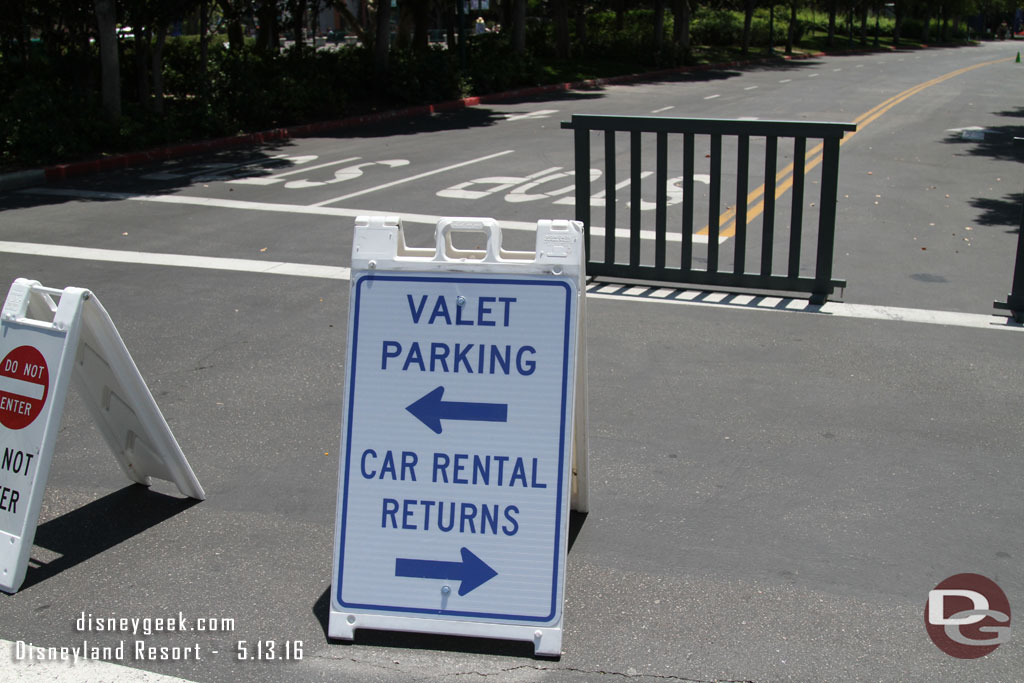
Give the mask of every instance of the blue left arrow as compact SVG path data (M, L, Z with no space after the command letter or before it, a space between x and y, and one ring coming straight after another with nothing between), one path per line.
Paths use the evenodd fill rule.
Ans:
M460 581L459 596L464 596L497 575L498 573L464 546L461 550L462 562L454 562L401 558L396 558L395 569L395 577L421 578Z
M435 433L442 434L441 420L485 421L490 422L507 422L508 405L495 403L444 401L443 396L445 390L444 386L439 386L405 408Z

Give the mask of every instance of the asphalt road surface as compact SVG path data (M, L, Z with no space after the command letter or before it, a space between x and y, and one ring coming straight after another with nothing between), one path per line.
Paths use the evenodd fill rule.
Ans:
M77 394L69 393L25 585L14 595L0 595L0 639L11 654L0 667L0 679L161 680L158 675L201 681L393 681L483 678L505 681L680 680L1019 680L1024 654L1019 635L978 660L953 658L934 646L925 629L925 601L945 578L970 571L994 580L1017 609L1024 603L1024 539L1020 326L991 314L1010 287L1022 197L1020 77L1013 43L829 57L774 66L756 65L486 105L455 112L26 188L0 195L0 281L29 276L49 286L92 289L110 313L209 498L196 504L162 481L147 489L126 481ZM530 248L537 219L572 218L573 136L559 124L576 113L857 122L841 151L835 275L849 282L838 301L813 310L803 300L593 284L587 298L591 512L574 516L567 566L563 655L556 659L534 659L529 643L363 631L352 645L327 639L353 224L356 215L399 215L412 245L429 245L439 216L492 216L504 227L507 247ZM79 647L83 642L129 649L120 663L40 662L25 647ZM136 619L173 617L185 632L96 631L88 616ZM163 662L133 648L136 640L178 654Z

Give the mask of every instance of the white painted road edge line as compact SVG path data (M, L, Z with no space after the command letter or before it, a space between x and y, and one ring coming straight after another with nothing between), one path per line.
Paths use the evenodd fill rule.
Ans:
M69 652L65 661L53 661L30 659L26 650L29 645L36 647L49 647L38 643L30 643L0 639L0 661L4 662L0 680L17 680L22 683L60 681L64 683L83 683L99 681L106 683L187 683L186 679L178 678L99 660L84 659L80 656L77 662ZM20 649L22 654L22 659L16 658ZM73 647L82 647L80 643ZM23 643L19 649L18 642Z
M1023 326L1003 316L834 302L816 306L803 299L628 285L592 282L587 288L588 298L674 304L709 306L737 310L799 312L813 315L923 323L981 329L1024 330ZM346 267L258 260L88 248L60 245L0 241L0 253L136 264L195 268L340 280L349 280L352 272Z
M588 288L588 299L625 300L662 304L691 305L729 309L803 313L810 315L932 324L977 329L1024 331L1024 326L1007 317L992 315L838 302L831 301L819 306L812 304L806 299L688 290L672 290L666 295L661 288L651 287L640 288L620 284L592 283Z
M350 280L350 269L346 267L230 258L101 249L69 246L0 241L0 252L15 254L133 264L183 267L264 274L286 275L327 279Z

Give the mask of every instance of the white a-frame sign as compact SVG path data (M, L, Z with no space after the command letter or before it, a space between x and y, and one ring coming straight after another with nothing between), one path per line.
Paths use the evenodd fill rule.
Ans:
M24 581L69 383L72 378L127 478L148 486L152 477L172 481L183 495L202 500L206 496L108 314L93 293L81 288L51 289L27 279L17 279L11 287L0 316L0 590L15 593Z
M434 248L409 248L398 218L357 218L353 247L348 339L329 637L351 640L363 628L498 638L533 642L535 654L560 655L570 508L587 510L583 238L579 222L539 220L533 252L503 250L499 226L489 218L451 218L438 221ZM479 233L486 249L460 249L451 240L459 232Z

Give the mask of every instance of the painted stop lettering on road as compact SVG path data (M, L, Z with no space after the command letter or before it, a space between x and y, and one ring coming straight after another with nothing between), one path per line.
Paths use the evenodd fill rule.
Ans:
M48 392L48 369L44 356L34 346L22 345L9 352L0 364L0 423L12 430L18 430L27 427L39 416L45 403Z

